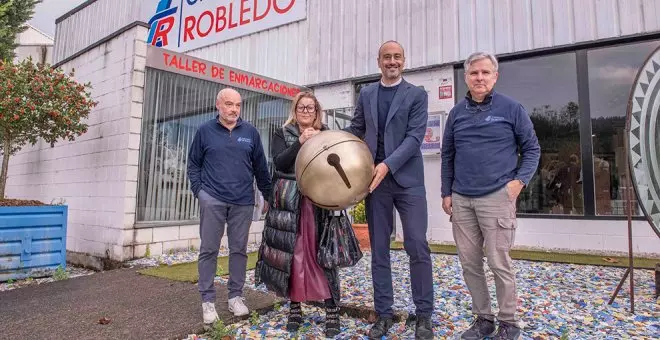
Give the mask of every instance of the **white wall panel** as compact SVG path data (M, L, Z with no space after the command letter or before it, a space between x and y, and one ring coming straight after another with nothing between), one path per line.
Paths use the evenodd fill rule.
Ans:
M636 19L644 19L640 21L642 21L644 25L643 27L644 31L653 31L660 30L660 1L654 0L643 0L641 6L642 17Z
M644 30L644 20L639 20L644 17L642 11L642 0L627 0L618 2L619 10L618 12L619 16L621 32L622 35L627 35L636 33ZM654 1L657 3L659 1Z
M577 15L578 20L574 20L575 30L575 41L587 41L596 39L596 8L593 0L587 0L585 1L573 1L573 12L576 17Z
M144 18L140 18L141 12L141 1L133 0L98 0L71 15L60 22L56 26L55 41L53 63L57 63L108 36L125 26L138 20L147 20Z
M552 0L551 5L551 21L553 32L554 45L564 45L573 43L575 38L574 31L574 24L575 20L573 11L572 0Z
M458 10L456 4L457 0L440 0L441 5L440 10L441 16L442 38L440 42L442 51L442 57L438 62L453 60L459 60L459 39L455 38L458 36L459 29L458 22ZM426 0L427 4L434 1ZM435 61L430 61L430 64L435 63Z
M494 33L494 22L497 20L494 16L493 6L494 8L493 1L479 1L475 0L476 3L474 7L475 12L473 16L474 20L474 25L470 29L472 30L476 40L476 49L481 50L494 51L494 42L495 38ZM468 54L472 52L471 50Z
M328 44L329 49L323 53L331 57L327 65L327 75L335 75L340 78L342 77L342 71L343 67L342 62L342 40L346 39L354 41L352 37L345 37L346 34L349 34L349 27L344 26L342 18L346 16L350 16L351 13L343 12L344 1L326 1L325 4L326 8L325 11L331 20L332 25L325 25L321 28L329 35L330 39L325 41L330 44ZM319 41L310 41L312 44ZM324 45L322 43L321 48L323 49ZM304 48L304 45L299 47Z
M459 29L458 34L454 38L459 40L459 50L461 56L468 55L476 49L476 41L477 39L474 28L476 24L475 12L475 5L474 1L470 0L468 1L460 1L458 7L458 25Z
M367 52L365 59L352 61L359 65L363 65L369 70L365 74L372 74L378 72L377 62L375 60L379 46L378 41L382 41L381 37L383 36L385 28L392 24L388 25L383 22L383 6L379 2L369 1L369 12L367 17L368 35L367 33L368 39L366 42ZM313 83L318 82L322 79L330 80L333 77L327 77L314 80L308 79L308 83ZM312 68L315 62L323 62L310 59L310 65ZM317 18L312 18L309 20L314 20Z
M532 49L533 37L533 30L529 28L532 27L531 3L526 0L513 0L511 3L511 8L506 10L512 11L510 18L513 28L512 32L513 38L513 52ZM503 39L499 35L496 39ZM503 51L502 53L507 53Z
M511 0L501 0L498 5L493 7L493 16L494 20L493 31L494 46L492 50L496 53L500 53L513 50L514 47L513 42L513 24L511 19L513 14L510 8Z
M190 55L211 61L295 84L301 84L301 80L307 78L307 46L311 47L314 43L307 40L307 21L301 21L254 34L231 40L192 51L186 52Z
M310 34L312 38L319 27L323 29L318 39L310 39L309 72L303 84L315 84L379 73L374 60L377 54L377 49L382 42L391 39L399 40L406 50L407 68L414 68L455 62L478 50L483 50L503 54L565 45L574 43L650 32L659 30L660 2L649 0L419 0L366 0L353 4L354 0L336 0L330 1L308 0L309 8ZM317 53L325 47L331 49L326 53ZM341 11L342 18L338 19L336 12Z
M432 31L428 29L430 23L426 21L426 15L425 0L409 0L407 3L410 15L407 19L410 23L410 28L409 49L411 53L408 59L408 63L414 67L424 66L428 64L427 48L433 48L432 45L427 44L427 35L437 36L436 31Z
M423 14L419 21L413 36L423 37L423 43L425 47L424 54L427 61L436 60L441 60L442 58L443 25L441 17L441 1L438 1L427 3L423 0L413 0L413 6L417 7L427 5Z
M537 0L531 2L532 36L533 40L532 49L540 48L552 45L553 39L553 25L551 4L551 0ZM556 19L561 20L561 17Z
M341 47L339 57L341 67L340 74L345 75L356 74L356 69L354 61L356 54L354 48L356 44L358 34L357 29L357 1L350 2L342 3L343 7L341 11L348 14L340 17L338 20L343 21L344 29L344 33L340 37Z
M478 50L504 54L546 48L580 42L660 31L660 1L654 0L360 0L306 0L308 13L306 20L187 52L192 55L300 85L310 85L372 75L379 72L376 61L377 51L382 42L392 39L400 41L405 48L408 69L455 62ZM129 23L139 19L141 0L98 0L58 24L54 62L58 61L81 50ZM110 17L115 20L99 20Z
M620 24L618 12L618 0L595 0L596 26L597 39L619 36L621 31L619 24Z
M317 88L313 90L324 111L335 109L352 107L355 105L354 100L354 86L349 82L343 82ZM354 112L349 112L351 116Z
M354 49L355 53L355 60L367 60L372 56L369 42L370 34L370 30L373 28L365 18L368 18L371 11L371 3L368 1L356 1L356 37ZM353 71L357 74L370 74L370 65L367 63L358 64L352 60L350 61L353 66ZM313 20L310 23L310 27L318 27L319 23ZM309 32L315 32L311 28ZM318 53L314 55L318 58Z

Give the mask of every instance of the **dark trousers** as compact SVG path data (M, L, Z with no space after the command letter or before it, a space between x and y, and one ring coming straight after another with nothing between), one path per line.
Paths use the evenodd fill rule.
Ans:
M397 209L401 218L405 249L410 258L410 276L412 287L413 300L416 306L416 315L421 316L431 316L433 309L433 290L432 263L426 235L428 224L427 204L424 186L409 188L400 187L389 173L376 189L366 198L367 217L372 255L372 276L374 291L374 301L376 312L382 317L392 317L393 292L391 272L390 253L390 238L393 228L393 207Z

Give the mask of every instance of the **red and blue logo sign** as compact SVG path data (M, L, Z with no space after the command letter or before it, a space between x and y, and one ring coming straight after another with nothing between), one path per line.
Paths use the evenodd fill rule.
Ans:
M179 9L176 6L172 7L172 0L160 0L157 7L155 15L149 20L148 24L150 27L148 35L147 43L159 47L164 47L168 45L168 35L175 23L175 15Z
M145 0L144 3L155 4L145 8L144 18L149 18L148 22L149 28L147 43L153 46L165 48L175 51L186 51L206 46L304 19L306 15L306 0L217 0L213 1L193 0ZM155 8L155 14L151 11Z

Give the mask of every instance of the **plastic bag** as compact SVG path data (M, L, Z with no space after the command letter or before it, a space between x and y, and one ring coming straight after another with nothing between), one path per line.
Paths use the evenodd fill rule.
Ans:
M363 256L359 243L355 235L350 221L343 210L339 216L328 215L325 220L317 255L317 260L320 266L327 269L341 268L354 266Z

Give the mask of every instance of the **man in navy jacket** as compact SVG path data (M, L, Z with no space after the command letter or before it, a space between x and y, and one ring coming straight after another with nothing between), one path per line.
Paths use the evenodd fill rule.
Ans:
M240 118L241 96L236 90L225 88L218 93L215 104L220 113L213 119L200 126L190 147L188 159L188 173L193 193L198 199L200 207L200 234L201 242L198 266L199 276L198 287L201 294L204 324L210 324L219 319L214 305L216 297L215 289L213 284L216 272L219 248L226 223L229 251L228 310L238 316L246 315L250 312L243 302L242 291L245 282L247 259L247 243L255 202L253 184L256 177L257 186L265 198L270 197L271 185L270 176L259 133L255 127Z
M416 339L433 339L431 316L433 309L432 265L429 246L426 237L428 219L423 160L420 148L426 129L428 114L428 97L425 91L405 81L402 77L405 59L403 47L396 41L388 41L379 48L378 62L382 75L379 83L370 85L361 90L352 122L346 130L365 140L375 160L375 172L366 201L367 217L372 255L372 277L374 289L374 301L378 319L369 331L369 339L379 339L387 334L392 324L393 291L390 258L390 238L393 228L393 210L395 206L401 217L405 249L410 258L410 275L413 300L416 306Z
M468 57L465 63L465 80L469 90L465 99L458 102L450 112L443 137L441 170L443 206L444 211L452 217L454 239L456 243L465 281L472 298L472 310L476 317L471 327L461 335L461 339L482 339L487 336L495 335L495 339L518 339L521 333L516 316L517 301L515 277L509 252L514 242L516 225L516 200L524 186L530 182L537 168L540 156L540 148L531 119L521 104L510 98L493 90L498 76L498 63L495 57L486 53L478 52ZM497 335L483 265L484 247L489 266L495 277L496 293L499 307Z

